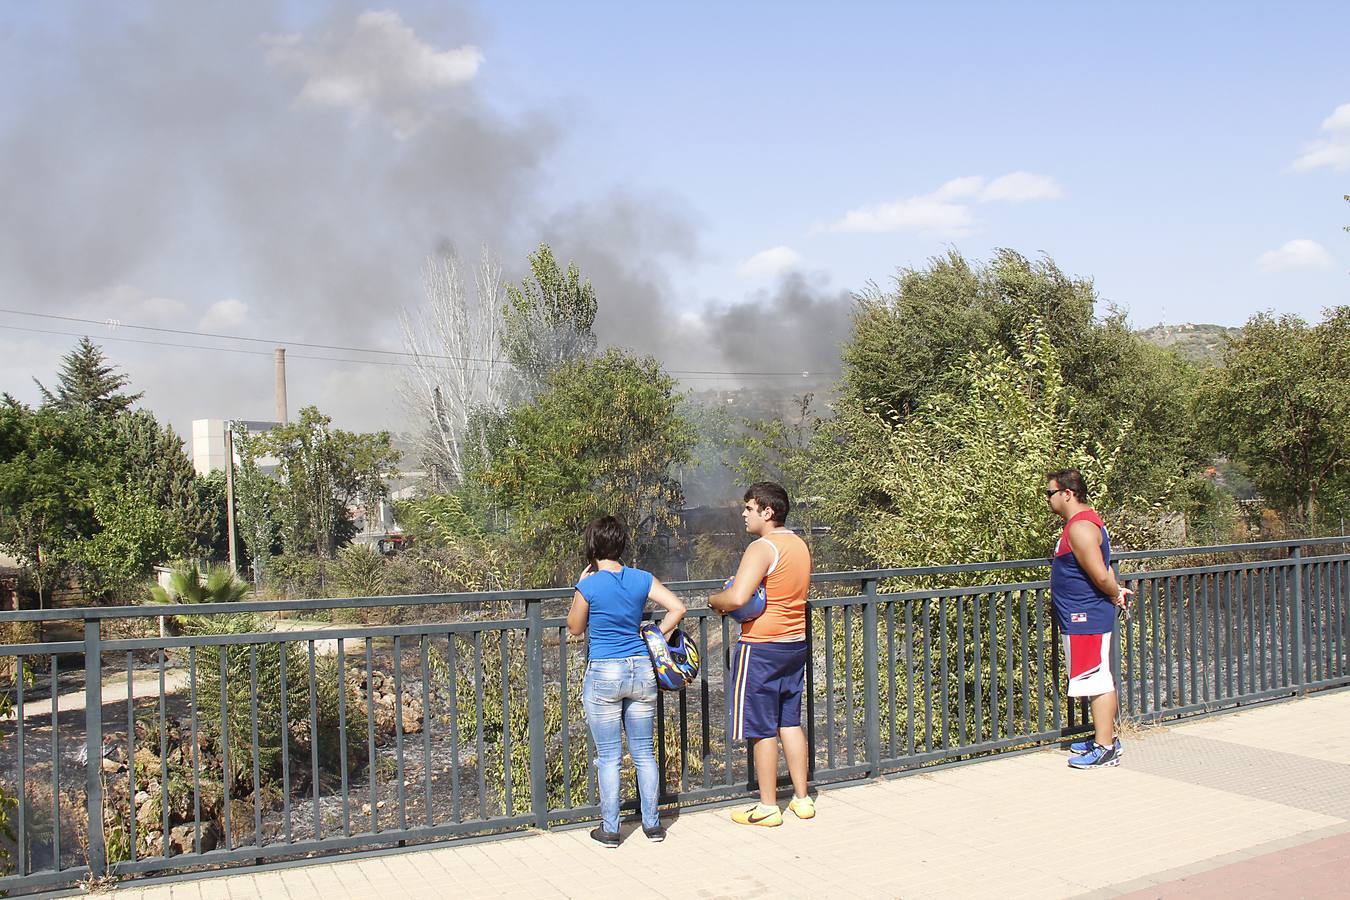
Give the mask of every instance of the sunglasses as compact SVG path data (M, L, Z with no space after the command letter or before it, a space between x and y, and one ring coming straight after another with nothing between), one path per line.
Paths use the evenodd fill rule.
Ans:
M1064 490L1064 488L1057 489L1048 489L1044 492L1047 499L1051 498L1056 494Z

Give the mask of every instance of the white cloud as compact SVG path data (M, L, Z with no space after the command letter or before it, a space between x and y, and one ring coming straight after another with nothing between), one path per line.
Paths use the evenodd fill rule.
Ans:
M1350 103L1339 105L1321 124L1321 130L1327 133L1327 137L1313 141L1305 145L1302 152L1291 166L1296 171L1308 171L1325 167L1338 171L1350 170Z
M440 51L420 39L395 11L386 10L361 13L349 34L324 36L321 40L309 42L297 35L265 36L272 64L305 77L298 96L302 101L316 105L346 108L361 113L376 111L393 121L396 132L405 137L416 131L428 114L425 103L439 93L474 79L485 57L474 44Z
M957 237L969 234L977 224L969 203L1018 203L1039 200L1059 199L1064 192L1052 177L1017 171L987 181L983 176L963 176L948 181L929 194L855 208L846 212L842 218L827 226L827 230L838 232L887 232L907 230Z
M1063 195L1063 191L1057 182L1051 177L1021 171L1017 171L999 177L990 182L979 195L982 202L1000 202L1019 203L1040 200L1060 199Z
M88 294L81 299L78 310L82 317L104 319L113 329L121 322L139 323L144 324L178 320L189 311L185 302L172 298L153 295L141 288L126 284L121 284Z
M754 278L772 277L799 266L801 258L797 252L786 246L777 246L759 252L745 260L738 268L739 275Z
M1289 241L1279 248L1262 254L1256 260L1257 267L1263 271L1272 272L1304 269L1327 268L1334 264L1330 253L1318 242L1308 239L1295 239Z
M204 331L220 331L236 328L248 319L248 305L237 299L230 298L213 303L199 323L198 328Z

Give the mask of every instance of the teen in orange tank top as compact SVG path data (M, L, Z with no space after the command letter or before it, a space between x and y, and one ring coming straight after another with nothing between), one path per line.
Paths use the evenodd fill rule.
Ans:
M806 638L806 603L810 585L811 561L809 548L798 535L785 528L770 533L757 539L770 545L774 552L774 560L764 580L766 595L765 612L757 618L742 625L740 640L747 643L759 643L801 641Z

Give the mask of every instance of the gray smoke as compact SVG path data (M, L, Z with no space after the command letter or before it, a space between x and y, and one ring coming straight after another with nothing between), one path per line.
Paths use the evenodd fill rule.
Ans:
M162 2L82 5L54 25L9 25L0 35L0 274L0 306L186 329L400 350L396 311L421 302L420 272L428 254L451 247L470 260L484 244L499 253L509 279L521 276L527 250L548 239L561 259L574 258L599 289L601 341L656 355L671 369L834 370L847 324L848 297L802 277L787 278L777 289L691 315L673 289L669 272L702 259L698 217L677 198L624 189L560 212L545 208L539 188L566 129L544 112L504 113L486 101L480 84L492 71L478 24L456 8L404 18L347 4L302 22L266 2L200 3ZM145 404L183 431L197 417L269 418L271 408L270 346L240 345L260 355L238 355L122 343L111 338L175 340L167 335L0 316L0 324L88 333L146 394ZM348 428L396 427L395 369L305 361L321 351L292 348L288 354L291 407L315 403ZM30 374L50 382L60 354L76 342L0 329L0 386L33 400Z

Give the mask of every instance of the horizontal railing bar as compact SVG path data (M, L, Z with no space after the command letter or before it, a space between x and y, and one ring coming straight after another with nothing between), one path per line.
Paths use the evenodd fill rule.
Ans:
M230 612L286 612L400 606L420 606L540 600L564 600L571 597L572 588L568 586L537 589L460 593L272 601L240 601L227 604ZM221 612L221 604L173 604L120 607L88 607L48 610L24 610L0 612L0 622L41 621L118 618L144 618L214 614ZM912 577L1045 567L1051 563L1047 558L915 567L818 573L812 576L813 582L823 583ZM1228 553L1246 553L1302 547L1350 544L1350 535L1318 538L1131 551L1114 554L1116 560L1156 558L1171 556ZM673 583L666 585L674 592L691 592L720 588L720 578Z
M1012 737L892 758L883 758L880 763L884 772L900 771L931 762L935 762L964 756L981 754L1004 750L1014 747L1050 743L1063 740L1065 736L1059 729L1014 736Z
M471 622L424 624L335 629L319 629L288 631L254 632L224 635L181 636L169 638L126 639L102 642L103 649L120 651L199 646L225 646L332 640L343 640L414 635L440 635L451 633L497 632L523 629L527 625L524 619L504 619Z
M405 829L366 832L349 836L277 844L238 846L230 850L213 850L198 854L188 853L166 858L158 857L131 862L123 861L109 865L110 872L117 874L132 874L186 866L208 865L273 857L289 857L327 850L341 850L397 844L406 841L449 837L484 832L513 830L529 825L535 820L532 815L495 818L427 827L421 826Z
M1140 580L1164 577L1174 577L1188 575L1251 571L1279 568L1291 569L1300 564L1291 558L1281 559L1228 563L1186 568L1149 570L1140 572L1132 572L1119 573L1117 577L1119 581ZM1334 562L1350 560L1350 554L1339 554L1334 556L1312 557L1319 562ZM1310 558L1305 557L1302 561L1303 566L1309 564Z
M37 871L24 876L14 875L0 877L0 892L8 891L12 888L20 888L26 893L31 893L31 888L53 885L73 884L90 876L90 869L88 865L55 870L49 869Z
M84 650L84 643L80 641L68 642L35 643L29 644L0 644L0 656L60 655L71 654L82 654Z

